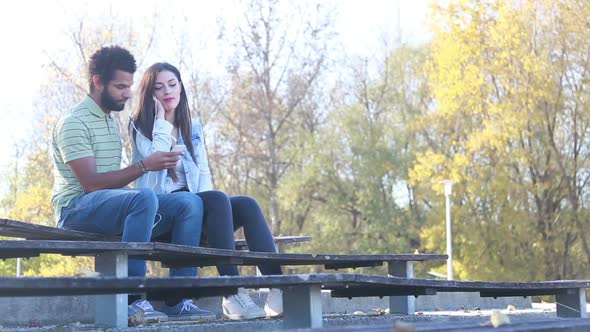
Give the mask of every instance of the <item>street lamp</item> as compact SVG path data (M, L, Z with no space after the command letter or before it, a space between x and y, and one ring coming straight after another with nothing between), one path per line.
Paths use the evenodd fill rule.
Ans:
M444 186L444 191L446 203L445 202L446 208L446 251L448 256L447 263L447 280L453 280L452 254L452 244L451 221L451 214L450 197L452 193L452 187L454 182L451 180L444 180L440 182L442 182Z

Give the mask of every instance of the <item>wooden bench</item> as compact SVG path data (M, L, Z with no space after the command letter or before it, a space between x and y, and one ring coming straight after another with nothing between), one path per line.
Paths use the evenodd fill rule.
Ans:
M438 292L479 292L481 296L491 296L495 297L512 296L550 295L555 296L558 317L587 318L585 289L590 288L590 280L530 282L477 282L398 278L371 275L339 274L310 274L267 276L235 276L190 278L186 277L152 278L124 278L110 277L88 278L0 278L0 292L1 296L66 295L97 294L99 298L113 296L104 294L145 292L152 298L162 298L167 295L198 296L225 295L237 292L237 287L256 288L279 288L283 289L284 305L284 328L317 328L322 326L322 312L321 289L331 290L334 297L351 297L400 295L432 295ZM126 315L120 313L118 327L126 323ZM126 309L126 305L121 304L118 309ZM108 306L108 310L116 309Z
M251 252L247 254L241 254L231 251L225 252L212 249L208 251L203 248L194 248L188 247L181 249L174 247L167 260L153 259L154 255L149 255L146 260L158 260L170 267L191 266L210 266L220 264L257 265L263 262L270 262L282 265L323 265L328 269L334 269L377 266L381 266L384 262L388 262L388 274L392 276L414 278L413 261L447 260L447 256L431 254L373 255L300 255L292 254L288 256L269 258L267 254L262 253L256 254ZM120 237L91 233L67 230L0 218L0 236L24 238L30 240L98 241L121 241ZM411 314L415 312L415 299L411 297L390 297L390 310L400 313ZM275 244L298 243L311 240L311 237L301 236L287 236L285 237L275 237ZM114 273L114 267L107 268L108 265L117 266L117 258L111 257L108 261L103 253L100 258L102 272ZM244 240L236 240L236 247L239 251L247 248ZM166 250L168 244L158 243L158 249L162 251ZM28 241L30 246L35 246L37 241ZM56 253L60 253L61 248L56 247ZM49 245L38 242L38 246ZM177 250L183 250L182 255ZM45 250L50 250L46 246Z
M9 219L4 219L0 218L0 236L22 238L30 240L74 240L97 241L119 241L122 239L117 236L108 236L100 234L61 229L59 228L33 224ZM273 238L277 247L285 245L311 241L312 238L308 236L278 236ZM249 250L245 239L235 239L236 250Z
M42 253L49 253L73 256L90 255L95 256L95 270L105 276L127 277L127 257L162 262L163 266L176 267L199 266L210 266L222 264L251 265L256 265L273 263L284 266L319 265L329 269L355 268L369 266L380 266L387 262L389 275L398 277L409 278L414 278L413 262L420 261L445 260L447 255L425 254L386 254L364 255L300 254L290 254L238 251L220 249L185 246L158 242L144 243L133 243L102 241L21 240L2 240L0 244L0 259L20 257L35 257ZM415 313L415 298L411 296L389 296L390 312L409 314Z
M0 235L29 239L13 241L8 240L0 241L0 258L35 257L42 253L50 253L74 256L85 255L95 256L95 270L105 276L127 277L127 257L158 261L169 267L208 266L223 264L254 265L273 263L281 265L322 265L327 269L353 268L388 264L388 273L393 276L413 278L413 261L446 260L446 255L419 254L381 255L285 254L226 250L210 248L182 246L159 242L145 243L121 243L119 237L60 229L32 224L6 219L0 219ZM415 298L410 296L390 296L390 307L392 312L411 314L415 312ZM119 324L111 313L104 315L97 313L97 322L106 325ZM306 237L284 237L284 243L294 243L310 239ZM108 307L112 307L112 303L120 300L117 295L102 302Z

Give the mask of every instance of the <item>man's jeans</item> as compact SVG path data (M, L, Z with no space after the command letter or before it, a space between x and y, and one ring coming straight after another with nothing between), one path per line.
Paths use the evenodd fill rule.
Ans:
M148 242L152 239L163 236L170 239L172 243L193 246L198 246L201 237L203 214L203 202L198 196L188 192L179 192L168 194L155 194L151 189L140 188L138 189L114 189L102 190L82 195L71 202L67 207L62 209L61 219L58 226L67 229L111 235L122 235L122 242ZM146 276L146 263L142 260L135 260L129 259L128 272L129 276ZM170 270L170 276L196 276L196 268L178 268Z

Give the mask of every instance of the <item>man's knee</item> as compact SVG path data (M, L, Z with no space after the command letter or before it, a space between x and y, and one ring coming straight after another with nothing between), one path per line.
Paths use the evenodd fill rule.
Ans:
M143 205L145 204L145 205L153 207L157 210L159 206L159 205L156 193L151 189L149 188L139 188L135 190L135 197L137 201L138 202Z
M180 209L190 212L192 214L198 214L202 216L203 212L203 202L201 198L197 195L193 193L187 192L180 192L174 194L176 203L178 204Z

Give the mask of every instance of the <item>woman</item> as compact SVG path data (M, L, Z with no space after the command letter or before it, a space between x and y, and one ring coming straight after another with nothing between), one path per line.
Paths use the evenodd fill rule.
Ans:
M191 119L187 96L178 69L167 63L156 63L146 70L139 86L139 101L130 123L130 129L134 144L134 160L140 160L156 151L169 151L173 148L184 145L185 153L174 169L146 173L136 181L136 186L152 188L156 193L169 193L179 191L189 191L201 197L204 207L203 231L210 247L235 250L234 231L243 226L247 243L251 251L266 252L276 252L271 232L260 207L254 199L246 196L228 196L222 192L213 190L206 152L204 147L202 129L199 122ZM245 289L240 289L238 294L223 298L222 304L224 315L233 320L282 315L282 294L279 289L271 289L263 310L255 305ZM220 275L240 275L236 265L221 265L216 267ZM272 265L260 265L259 269L263 275L282 274L280 266Z

